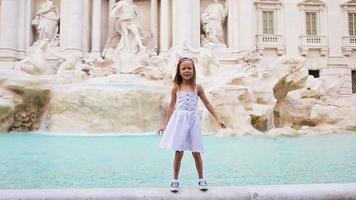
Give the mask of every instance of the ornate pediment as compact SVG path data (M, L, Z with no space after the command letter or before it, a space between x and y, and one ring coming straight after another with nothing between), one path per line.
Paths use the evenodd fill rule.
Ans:
M349 0L344 3L340 5L342 7L346 10L356 10L356 0Z
M274 9L280 8L280 7L282 3L280 0L255 0L254 3L257 8L276 8Z

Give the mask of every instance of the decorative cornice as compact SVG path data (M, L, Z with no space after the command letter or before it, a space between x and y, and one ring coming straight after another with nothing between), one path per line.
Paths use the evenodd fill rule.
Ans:
M257 8L268 7L274 7L279 8L281 6L282 2L279 0L255 0L254 3Z
M298 6L323 6L323 8L326 4L326 3L320 0L304 0L304 1L298 4Z
M352 8L356 9L356 0L350 0L340 5L341 7L345 9Z

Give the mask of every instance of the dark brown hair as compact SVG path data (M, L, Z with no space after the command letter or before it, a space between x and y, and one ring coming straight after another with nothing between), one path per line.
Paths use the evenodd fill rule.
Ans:
M177 85L179 89L183 81L183 79L180 73L180 64L185 61L190 61L192 63L193 67L193 71L194 73L192 79L193 79L193 83L195 86L196 82L196 72L195 65L193 59L187 57L184 57L180 58L178 63L176 67L176 73L173 81L175 85Z

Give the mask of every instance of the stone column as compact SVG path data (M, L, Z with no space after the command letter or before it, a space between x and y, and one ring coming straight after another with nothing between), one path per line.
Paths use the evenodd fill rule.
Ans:
M239 47L239 35L240 37L239 28L238 17L239 13L238 12L239 6L239 2L235 0L227 0L228 11L227 26L227 36L227 46L232 49L236 51Z
M332 0L327 2L328 6L324 8L324 11L322 11L324 14L323 20L324 22L324 32L323 34L328 37L329 53L329 57L342 57L343 55L342 49L343 43L343 36L349 35L348 30L348 18L347 11L345 15L345 12L343 8L340 9L340 4L336 1L332 1ZM336 16L341 16L339 17L334 17Z
M262 10L263 9L259 8L257 10L258 13L257 14L258 19L257 22L257 28L258 26L257 30L257 34L263 34L263 17Z
M173 14L173 20L172 25L173 25L172 29L173 43L179 42L186 41L188 45L192 46L194 48L199 48L199 45L196 44L196 38L200 38L200 33L199 28L197 31L194 25L195 21L196 22L194 19L197 12L196 10L199 10L199 7L196 6L199 5L199 0L173 0L172 10Z
M82 53L83 49L83 41L82 37L83 31L83 14L84 0L61 0L61 20L60 41L60 45L63 50L73 52Z
M343 28L340 27L342 31L342 36L348 36L349 34L349 27L348 18L348 14L347 10L343 9L343 15L340 15L346 20L343 20L343 24L342 22L341 25ZM328 27L330 27L329 24Z
M91 44L91 16L92 14L91 5L93 5L93 2L91 1L85 0L81 0L83 1L82 16L82 47L81 47L84 52L89 52Z
M109 39L112 35L114 31L114 24L115 20L114 22L115 19L114 19L110 16L112 7L115 3L115 0L109 0L108 13L108 37Z
M200 0L195 0L197 1L191 1L192 14L191 19L192 23L191 36L191 43L190 43L193 48L200 48L200 26L201 28L200 19Z
M171 8L170 0L161 0L160 11L160 53L163 52L163 53L168 51L170 47L170 43L171 25L170 6Z
M27 48L26 43L26 29L27 27L25 13L26 15L26 1L19 1L18 4L18 23L17 21L18 27L18 49L19 57L23 57L25 54L25 49Z
M158 0L151 0L151 30L153 37L153 39L154 49L156 53L158 49Z
M302 8L300 15L301 13L301 17L300 20L301 18L301 23L299 23L303 26L301 26L302 30L301 29L302 33L301 35L303 36L307 35L306 30L306 14L304 10Z
M25 50L27 50L33 44L34 40L34 35L32 31L32 20L34 19L35 15L35 9L34 0L26 0L25 3L25 28L24 32L25 36L25 42L24 40L25 46Z
M305 24L304 18L304 14L301 8L296 5L300 2L298 1L285 1L284 4L284 13L282 17L283 17L285 22L289 22L287 23L292 25L285 26L283 32L285 40L286 54L286 56L294 56L299 55L300 36L305 34L304 28Z
M279 4L279 6L276 11L276 15L275 20L277 24L276 25L276 34L279 35L285 35L283 34L284 26L284 17L282 12L282 8Z
M188 40L187 36L189 31L190 26L189 22L190 18L190 10L189 1L187 4L187 0L173 0L172 3L172 36L173 44L181 41Z
M242 50L250 50L255 48L255 44L256 44L255 40L256 34L256 28L257 30L256 24L257 18L256 20L257 13L255 12L257 12L253 3L253 1L238 1L239 4L238 7L239 28L237 32L238 32L239 36L239 49ZM234 0L229 0L232 1L236 1Z
M19 5L18 7L19 0L1 0L0 13L0 60L9 60L11 61L16 60L17 56L18 56L17 52L18 48L18 15L19 9L18 11Z
M92 16L92 32L91 51L95 56L100 55L101 49L101 14L102 4L102 0L93 0L92 9L93 7Z
M324 10L320 10L319 13L319 19L320 17L319 23L321 24L318 24L320 29L319 35L324 36L328 35L326 33L326 25L325 21L326 23L325 17Z

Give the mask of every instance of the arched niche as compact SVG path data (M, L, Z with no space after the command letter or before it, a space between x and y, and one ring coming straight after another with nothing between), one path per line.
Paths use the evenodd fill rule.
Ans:
M223 43L228 46L228 29L228 25L227 20L228 16L227 16L224 21L223 26L223 33L224 31L223 39ZM201 18L201 14L207 9L209 5L214 3L214 1L212 0L201 0L200 3L200 16ZM225 9L227 3L226 0L219 0L219 3L224 6ZM200 21L199 19L200 23L200 27L201 27L200 31L200 35L202 35L203 34L202 29L201 19Z
M32 27L32 22L35 18L36 17L36 13L41 10L41 5L47 1L45 0L30 0L28 5L30 10L30 18L29 22L31 27L31 30L29 38L30 42L29 40L30 45L32 45L38 40L38 36L36 32L36 29L33 25ZM60 0L53 0L53 1L55 5L58 8L59 16L61 12L60 1ZM58 25L58 29L57 33L58 35L58 39L59 41L60 25L60 19ZM59 44L55 46L59 46Z

